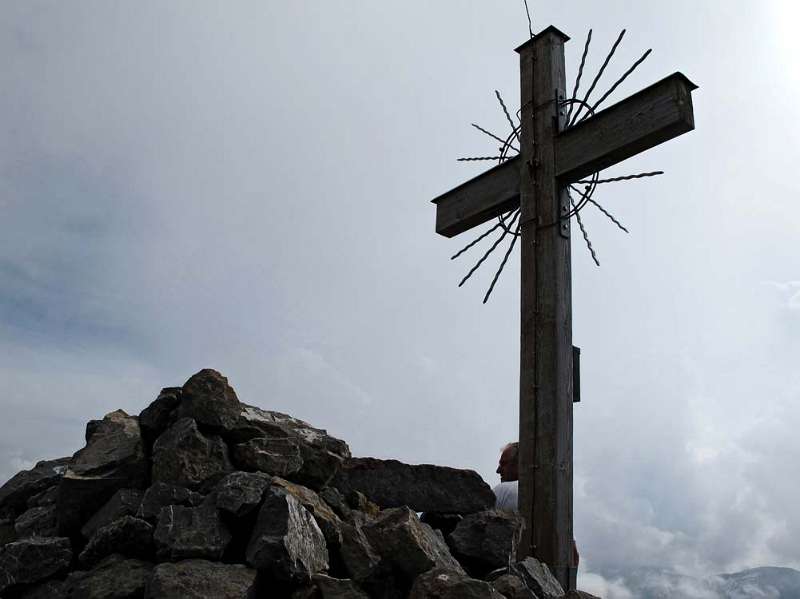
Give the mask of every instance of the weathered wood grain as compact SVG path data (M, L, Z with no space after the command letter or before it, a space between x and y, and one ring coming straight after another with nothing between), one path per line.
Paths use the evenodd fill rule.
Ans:
M569 38L554 28L549 28L520 48L522 104L521 164L521 302L519 507L528 525L520 550L546 563L565 589L569 588L572 541L572 381L571 288L569 221L553 226L541 226L559 222L566 192L556 178L556 137L565 120L559 105L565 94L564 42Z
M514 157L432 200L437 205L436 222L436 232L449 238L467 230L518 206L520 185L518 157Z
M694 124L691 92L698 87L681 73L675 73L615 104L583 122L559 134L556 140L556 174L562 184L572 182L617 163L675 137L694 129Z

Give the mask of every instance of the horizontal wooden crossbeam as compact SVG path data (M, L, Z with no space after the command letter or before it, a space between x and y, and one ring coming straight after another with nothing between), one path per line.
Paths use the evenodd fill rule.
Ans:
M556 172L560 182L564 184L576 181L615 164L666 141L694 129L691 92L698 87L681 73L675 73L617 103L562 133L556 139Z
M519 159L515 157L502 163L432 200L437 205L436 222L436 232L449 238L491 219L518 206L520 189Z
M659 144L694 129L691 92L698 87L681 73L675 73L617 103L558 135L555 140L556 174L561 184L571 183L622 161ZM520 168L519 159L515 157L483 173L434 199L437 208L436 231L443 236L452 237L519 206Z

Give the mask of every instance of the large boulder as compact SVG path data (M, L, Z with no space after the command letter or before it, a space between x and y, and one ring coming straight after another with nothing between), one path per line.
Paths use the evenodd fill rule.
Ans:
M325 430L318 429L301 420L279 412L269 411L241 403L241 411L236 425L225 433L232 443L238 444L234 451L243 469L260 470L280 475L282 473L269 471L284 469L284 477L316 490L321 490L334 476L344 460L351 456L346 442L329 435ZM302 462L298 470L295 446L298 448Z
M257 509L260 505L265 491L271 484L271 477L262 473L254 473L237 471L227 475L219 482L215 489L216 504L217 508L237 518L242 518Z
M518 575L511 573L506 573L492 580L492 585L496 591L508 599L531 599L532 596L523 579Z
M470 578L462 573L445 568L434 568L416 578L408 599L503 599L503 595L494 590L490 584L483 581Z
M105 416L103 420L88 422L86 430L86 446L74 455L59 485L57 504L60 527L63 533L77 532L84 523L121 488L143 488L147 484L149 466L145 454L137 418L130 416L120 409Z
M220 560L232 538L232 534L220 518L217 509L210 500L197 507L168 506L161 509L154 537L159 559L172 561L195 558Z
M436 567L443 567L464 574L463 570L451 554L441 534L436 532L429 526L421 522L415 513L407 507L384 510L376 520L364 522L362 529L371 546L394 570L399 572L409 581L430 569Z
M386 578L390 576L390 568L384 566L379 553L372 547L362 529L362 525L367 519L363 515L352 517L352 523L341 523L341 541L338 551L338 558L348 576L366 589L376 591L382 587Z
M372 458L352 458L344 461L332 484L346 495L352 491L359 491L372 501L384 508L406 506L418 512L470 513L488 509L494 506L495 497L491 489L476 472L434 465L410 465L394 460L384 460Z
M0 518L15 517L30 507L37 507L27 505L29 499L48 490L57 485L64 473L71 458L62 458L55 460L38 462L32 469L19 472L0 487Z
M522 561L517 563L514 570L524 581L527 587L531 589L540 599L561 599L565 596L565 592L558 581L549 569L547 565L532 557L527 557Z
M142 560L126 558L120 555L111 555L102 561L90 571L76 571L69 576L66 582L69 599L140 599L151 576L153 564Z
M264 570L275 579L284 581L308 579L311 575L327 571L329 558L324 536L312 515L307 511L296 497L281 487L270 487L265 494L265 498L259 513L256 525L246 551L247 563L260 570Z
M112 554L121 554L131 558L152 559L154 551L153 541L154 527L144 520L129 516L125 516L98 529L79 556L80 563L86 566L91 566Z
M13 542L0 548L0 596L5 596L6 591L20 585L33 584L67 570L72 558L72 551L69 539L64 537L34 537L32 538Z
M82 536L86 539L91 538L97 530L125 516L135 516L139 508L144 494L142 490L136 489L120 489L93 515L81 529Z
M210 430L219 432L229 430L237 424L241 411L241 405L234 390L228 383L228 379L213 369L204 369L192 376L183 386L177 413L180 418L190 417L202 426Z
M206 436L200 432L194 420L190 418L181 418L158 438L153 446L152 459L153 463L152 478L154 482L162 482L196 489L206 482L218 479L233 470L225 442L217 435Z
M283 477L294 475L302 469L304 462L301 456L300 445L296 440L289 438L256 437L249 440L235 445L232 449L233 459L237 466L246 470L260 472Z
M40 507L34 507L27 510L16 519L14 526L17 538L21 539L33 536L40 536L45 537L58 535L58 523L56 509L54 505L48 505Z
M162 508L170 505L190 507L194 507L200 505L204 500L204 495L190 490L185 487L170 484L162 482L156 482L146 490L136 513L137 517L145 519L149 521L156 521L160 513Z
M139 414L139 422L143 438L150 449L155 440L170 426L174 423L177 417L176 412L181 399L181 388L173 388L163 388L157 398Z
M342 522L336 514L320 497L317 493L303 486L288 481L275 476L272 480L272 484L285 490L296 498L312 515L323 534L329 547L341 544L341 530Z
M256 570L242 565L217 563L198 559L193 559L174 563L162 563L155 568L145 594L146 599L256 599Z
M506 566L517 561L517 549L524 524L524 520L519 514L505 511L488 510L465 516L457 525L453 532L446 538L452 553L471 575L480 578L490 571Z

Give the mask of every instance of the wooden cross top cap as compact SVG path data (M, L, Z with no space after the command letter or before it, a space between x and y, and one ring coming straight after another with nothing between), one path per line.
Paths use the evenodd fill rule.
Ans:
M527 47L531 45L537 40L547 35L553 35L559 38L562 42L566 42L570 40L570 37L554 26L552 24L525 42L515 49L516 52L520 53Z

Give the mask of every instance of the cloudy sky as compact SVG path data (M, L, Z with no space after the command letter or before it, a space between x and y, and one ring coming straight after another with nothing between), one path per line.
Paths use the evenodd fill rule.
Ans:
M355 454L474 468L493 485L498 448L517 434L519 262L512 259L487 306L480 303L494 268L481 269L463 289L455 286L471 264L448 260L470 237L448 240L435 235L432 198L485 168L454 161L458 156L491 154L497 145L468 126L472 121L499 132L508 131L493 90L518 108L518 46L529 34L522 2L126 2L3 2L0 14L0 480L42 458L66 455L81 447L84 423L118 407L137 414L163 386L180 385L196 370L212 366L227 375L243 401L297 415L347 440ZM573 237L574 340L582 349L582 402L575 409L575 528L587 579L616 568L659 566L699 575L763 565L800 566L800 489L795 472L800 456L800 269L797 158L800 39L794 30L800 11L793 1L674 0L668 4L581 1L531 3L535 31L553 23L574 38L567 45L568 81L573 82L587 30L594 29L587 73L594 73L622 27L628 32L599 87L602 92L648 47L654 52L614 95L617 100L679 69L701 87L693 94L697 130L609 170L608 175L663 169L666 176L602 188L596 197L630 229L626 236L596 210L583 217L602 266L595 267L579 235Z

